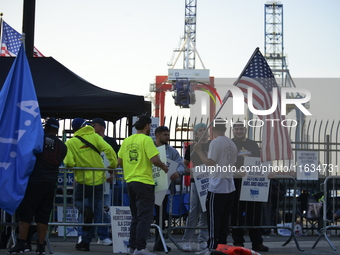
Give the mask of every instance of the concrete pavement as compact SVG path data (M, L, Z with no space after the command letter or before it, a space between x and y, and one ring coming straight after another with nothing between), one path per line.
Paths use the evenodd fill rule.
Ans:
M293 255L298 254L306 254L310 255L315 254L339 254L340 248L340 238L336 235L331 236L330 239L333 244L337 249L337 251L333 250L324 237L321 238L315 249L311 248L314 244L318 237L319 236L305 236L297 237L297 240L300 247L304 252L298 250L294 240L293 240L285 246L282 246L288 238L276 235L264 236L264 245L269 246L269 252L260 253L268 255L275 254L277 255L282 254L289 254ZM58 255L80 254L91 255L105 255L113 253L113 246L105 246L97 245L95 238L91 244L89 252L76 251L75 248L76 237L67 237L67 241L60 237L56 237L52 236L50 239L51 246L53 254ZM167 245L173 249L167 254L172 255L193 255L198 244L192 243L193 252L183 252L176 247L169 239L166 239ZM150 237L147 248L151 252L154 244L154 237ZM171 235L181 246L181 239L182 235ZM247 235L246 240L245 247L252 248ZM32 244L33 251L26 254L35 254L36 245ZM0 249L0 254L5 254L8 249ZM153 252L159 255L164 255L164 252ZM49 254L48 248L45 254ZM231 240L230 236L227 241Z

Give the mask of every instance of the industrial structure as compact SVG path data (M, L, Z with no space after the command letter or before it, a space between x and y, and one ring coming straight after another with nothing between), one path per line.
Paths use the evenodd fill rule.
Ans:
M296 86L290 74L284 52L284 41L283 18L283 4L274 1L272 2L267 2L265 5L264 14L265 14L264 18L265 22L264 31L265 38L264 39L264 54L267 61L278 83L278 86L285 87L296 87ZM303 126L305 121L305 117L303 113L294 105L287 105L286 113L288 113L293 110L295 110L296 118L297 123L298 121L296 136L296 141L299 142L304 138L302 137L303 131ZM303 98L304 96L298 93L292 93L287 96L286 94L287 98ZM304 104L305 108L309 109L309 103ZM301 146L297 142L297 147Z
M155 117L160 117L161 123L164 119L165 92L173 91L174 104L182 108L188 108L196 102L195 95L195 90L201 90L208 91L214 97L210 99L210 117L215 116L215 111L214 98L216 101L216 95L218 95L214 86L214 78L209 76L209 69L205 68L196 48L196 32L197 10L197 0L186 0L185 9L185 18L184 35L182 38L178 48L174 50L172 58L168 65L170 67L168 71L168 76L156 76L156 83L150 85L150 92L155 92ZM183 64L182 68L178 69L175 68L178 60L183 53ZM204 69L196 69L196 56L200 61Z

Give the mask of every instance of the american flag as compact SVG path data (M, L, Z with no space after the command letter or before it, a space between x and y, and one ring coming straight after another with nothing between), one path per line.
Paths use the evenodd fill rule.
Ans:
M18 53L21 45L21 39L22 35L18 32L15 30L4 21L2 23L3 30L2 28L2 32L1 49L0 56L2 57L6 57L17 56ZM34 47L34 57L44 57L44 55Z
M253 93L252 97L254 108L258 110L267 110L271 108L272 104L272 92L274 87L278 87L274 76L267 62L261 53L258 48L257 48L245 69L238 80L235 85L241 89L244 95L244 100L248 105L248 87L252 87ZM271 114L267 115L257 115L263 122L262 138L261 161L263 162L277 160L292 159L293 155L287 128L282 125L281 121L285 119L281 114L281 98L278 94L277 106L276 110ZM272 119L280 120L278 121L269 121Z

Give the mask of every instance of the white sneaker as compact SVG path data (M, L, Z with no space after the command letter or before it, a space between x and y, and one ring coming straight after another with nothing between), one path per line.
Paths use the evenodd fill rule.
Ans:
M192 250L191 245L188 241L188 243L183 243L182 247L182 251L187 252L193 251Z
M136 255L157 255L153 253L152 253L146 249L138 250L136 249L133 254Z
M194 253L197 255L206 255L210 254L210 250L207 248L204 249L200 251Z
M77 244L80 244L82 241L82 235L78 236Z
M203 243L199 243L198 246L197 251L200 251L198 252L202 251L207 248L207 242L201 242Z
M108 238L101 240L99 237L98 239L97 244L102 245L103 245L107 246L112 245L113 241Z

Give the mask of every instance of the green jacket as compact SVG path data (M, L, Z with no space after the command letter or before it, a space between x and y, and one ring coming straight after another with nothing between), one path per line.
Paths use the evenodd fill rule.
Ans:
M111 168L117 168L117 156L112 148L102 137L95 133L93 127L89 126L85 126L75 132L73 137L66 141L66 145L68 149L67 154L64 160L65 167L84 167L103 168L109 166L104 166L103 159L97 152L74 136L80 136L84 139L93 144L100 152L104 152L107 158L110 163ZM105 182L105 171L75 170L75 181L81 184L92 185L99 185Z

